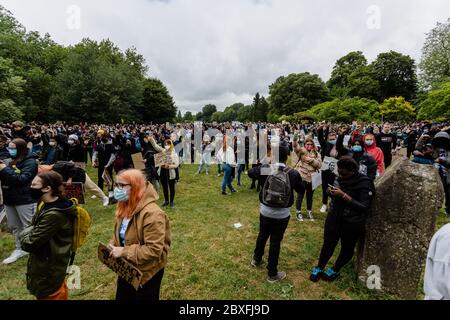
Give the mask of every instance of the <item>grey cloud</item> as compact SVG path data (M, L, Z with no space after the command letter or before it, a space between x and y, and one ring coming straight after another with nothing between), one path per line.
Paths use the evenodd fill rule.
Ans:
M267 96L268 87L277 77L291 73L308 72L319 74L324 80L328 79L335 61L340 57L353 50L362 50L370 61L379 53L392 49L408 54L418 61L426 32L435 26L436 22L446 20L450 11L450 2L446 0L395 0L348 0L344 1L306 0L173 0L162 1L138 0L127 2L116 0L100 0L96 1L80 0L40 0L0 0L28 29L48 32L59 42L72 45L87 36L96 39L109 38L123 49L134 45L145 57L149 65L149 75L161 79L168 87L180 109L198 112L205 103L215 103L221 109L235 102L251 103L252 97L257 91ZM66 7L71 4L80 5L83 28L77 31L69 30L65 27ZM381 14L381 29L369 30L366 25L368 17L367 8L372 5L380 6Z

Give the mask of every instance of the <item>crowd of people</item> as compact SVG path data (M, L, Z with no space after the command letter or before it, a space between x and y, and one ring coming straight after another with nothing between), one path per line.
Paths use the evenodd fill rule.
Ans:
M63 185L79 182L83 183L86 191L102 201L103 206L116 204L116 219L113 239L110 244L111 256L123 257L138 267L144 275L137 291L120 277L117 286L117 299L158 299L171 239L169 218L156 203L161 187L164 198L162 207L173 208L175 204L176 186L180 179L180 167L186 163L199 164L197 174L210 173L212 166L217 166L217 175L222 178L220 190L223 197L238 192L233 185L235 178L238 186L242 186L242 173L252 180L250 188L259 191L260 211L260 224L251 266L257 267L262 264L265 246L270 239L268 263L268 281L272 283L286 278L286 273L278 271L278 261L283 237L291 217L290 208L295 204L297 222L304 222L303 201L306 195L306 212L308 220L314 221L314 193L318 185L322 185L322 200L320 213L326 214L323 244L317 263L311 270L310 281L326 280L332 281L338 277L341 269L352 259L356 244L364 236L366 219L376 192L374 182L392 163L394 157L402 154L416 163L435 166L439 172L445 192L445 212L450 215L450 123L401 123L367 124L355 122L348 124L317 123L311 124L228 123L152 124L118 124L114 125L92 124L69 125L64 123L46 124L17 122L0 125L0 162L1 204L6 213L8 225L16 238L16 249L2 262L8 265L29 254L27 278L28 289L39 299L51 299L68 298L64 277L70 254L70 235L73 230L73 204L63 197ZM88 164L98 170L96 185L85 171ZM341 243L339 256L332 267L326 268L339 242ZM139 155L145 169L139 171L134 155ZM158 163L161 153L168 155L169 162Z

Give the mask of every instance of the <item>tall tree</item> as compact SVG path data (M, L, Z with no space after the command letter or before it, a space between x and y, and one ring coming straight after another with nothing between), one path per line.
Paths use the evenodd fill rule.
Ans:
M372 68L367 64L367 60L361 51L356 52L351 52L337 61L333 69L330 80L327 83L331 96L338 98L345 98L358 97L372 99L379 99L379 82L375 79Z
M438 23L437 26L428 33L422 52L422 58L419 66L421 70L420 77L421 85L423 89L435 88L441 83L450 80L450 17L446 23Z
M144 84L143 101L142 105L139 109L138 116L140 117L139 122L150 122L159 123L172 122L176 116L177 109L173 100L168 90L160 80L156 79L146 79Z
M427 97L421 104L419 110L418 114L418 118L422 120L438 120L436 121L449 120L450 118L450 81L442 84L434 90L428 92Z
M216 106L212 104L207 104L209 105L205 105L202 110L202 120L205 122L210 122L211 120L212 115L216 112L217 112L217 108Z
M416 94L418 87L415 62L411 57L394 51L389 51L391 52L379 54L376 60L371 64L376 79L380 85L380 102L391 97L400 96L404 97L405 99L409 101L413 100Z
M329 91L325 84L318 75L312 75L307 72L305 73L295 74L291 74L286 77L283 76L278 78L269 88L270 98L269 97L270 110L272 114L290 115L308 109L314 105L329 100Z

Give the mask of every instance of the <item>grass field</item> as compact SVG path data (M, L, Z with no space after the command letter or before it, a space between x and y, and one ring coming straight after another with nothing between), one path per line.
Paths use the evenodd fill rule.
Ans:
M321 202L321 190L316 190L314 204L315 222L306 221L302 223L296 221L294 211L282 244L279 266L279 270L287 272L287 278L280 283L270 284L266 281L267 273L265 268L256 269L251 267L249 263L251 259L257 234L259 221L259 204L257 192L249 190L250 180L244 175L242 187L237 187L239 193L226 197L222 196L220 192L221 177L218 179L216 166L212 167L210 175L195 175L197 165L183 165L180 172L181 180L176 187L175 208L166 210L171 222L172 232L172 245L162 285L161 299L190 299L197 300L220 299L270 299L391 299L396 298L369 290L358 282L353 262L345 267L340 278L332 283L323 282L313 283L308 280L310 269L316 264L322 242L325 215L319 213ZM87 208L93 217L93 224L87 245L81 248L74 262L81 270L81 289L70 291L70 299L90 300L97 299L114 299L116 275L97 259L97 246L99 242L106 242L111 238L113 227L114 206L102 207L99 200L88 199ZM27 259L23 258L14 264L8 266L0 265L0 299L34 299L26 289L25 276ZM14 248L14 239L10 234L2 233L0 237L0 259L5 259ZM437 228L449 222L449 219L440 213ZM238 222L243 226L236 230L232 225ZM95 172L89 169L89 173L95 180ZM265 260L267 261L267 246Z

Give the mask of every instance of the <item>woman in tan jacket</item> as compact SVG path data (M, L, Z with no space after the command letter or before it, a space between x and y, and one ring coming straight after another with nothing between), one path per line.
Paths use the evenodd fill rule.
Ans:
M147 182L143 172L133 169L119 172L113 196L118 202L117 206L113 240L110 242L111 254L116 258L123 257L139 269L143 274L139 289L136 291L133 286L119 277L117 285L116 300L159 300L160 289L171 241L171 234L169 221L167 216L156 203L158 196L151 183Z
M315 221L312 214L313 198L314 191L312 188L312 174L321 168L322 164L321 156L317 150L317 148L312 138L308 137L305 140L303 148L294 140L294 149L299 160L296 166L296 169L300 174L303 181L302 184L301 191L298 195L296 203L297 217L297 221L303 221L303 216L301 211L303 199L306 192L307 208L308 216L311 221Z

